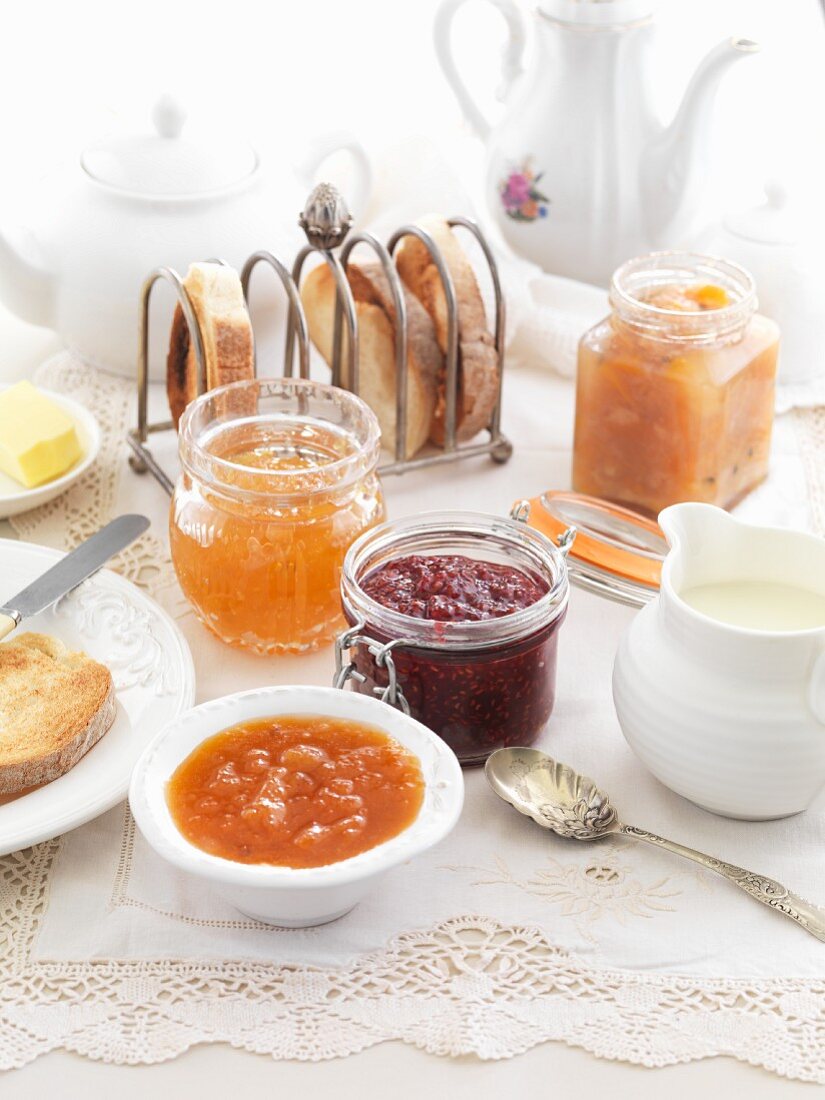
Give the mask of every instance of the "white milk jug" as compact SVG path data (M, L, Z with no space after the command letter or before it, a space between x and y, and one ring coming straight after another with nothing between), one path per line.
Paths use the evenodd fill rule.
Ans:
M687 503L666 508L658 519L671 547L663 567L660 595L639 613L621 640L614 665L613 698L624 735L638 757L664 785L710 811L737 818L768 819L804 811L825 783L825 540L804 532L749 525L710 505Z

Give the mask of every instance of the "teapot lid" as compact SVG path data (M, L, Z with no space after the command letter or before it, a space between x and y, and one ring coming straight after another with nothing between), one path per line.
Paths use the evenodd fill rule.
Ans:
M556 544L560 536L571 527L577 533L566 556L571 583L614 601L638 607L644 605L658 593L663 561L668 552L668 542L656 521L607 501L573 492L550 491L514 506L514 512Z
M739 237L754 243L774 245L793 245L799 240L800 230L797 217L785 188L777 179L765 182L764 189L766 202L756 207L730 214L724 219L724 225L727 230Z
M540 0L538 9L541 14L557 21L570 24L611 26L636 22L649 18L654 12L656 0Z
M224 190L248 178L259 166L255 149L232 135L222 134L208 138L182 135L187 113L173 97L165 95L158 100L151 112L155 133L105 138L87 147L81 155L81 164L86 173L98 182L124 192L149 196L181 197Z

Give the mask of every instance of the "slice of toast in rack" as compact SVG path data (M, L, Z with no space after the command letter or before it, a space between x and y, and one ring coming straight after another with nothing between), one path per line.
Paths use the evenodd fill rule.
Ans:
M395 343L397 316L389 284L380 263L349 263L347 272L355 302L359 337L359 393L378 416L384 446L394 453L396 444L396 406L397 384ZM424 446L430 434L437 398L439 380L443 374L444 358L436 339L433 323L419 301L404 287L408 337L407 360L407 430L405 458L411 458ZM334 310L336 290L334 278L327 264L323 263L313 269L303 283L301 294L312 340L327 362L332 360ZM345 333L343 352L345 379L348 363Z
M208 390L234 382L254 378L254 338L239 276L230 266L214 263L193 263L183 281L202 334L206 369L206 386ZM167 392L173 421L176 428L187 405L198 395L198 368L191 334L181 307L177 305L174 312L167 363Z
M457 300L459 371L456 424L458 441L470 439L489 424L497 400L499 388L499 365L494 338L488 327L484 304L472 265L457 237L444 218L436 215L427 215L416 222L429 233L441 253L452 278ZM401 278L422 304L433 321L439 346L446 356L448 346L448 317L446 300L440 276L427 247L416 237L408 236L401 242L396 261ZM436 409L431 439L438 444L444 443L445 388L442 384Z

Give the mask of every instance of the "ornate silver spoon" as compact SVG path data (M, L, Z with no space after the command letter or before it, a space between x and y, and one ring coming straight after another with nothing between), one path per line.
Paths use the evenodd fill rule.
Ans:
M717 859L639 828L621 823L606 794L589 779L538 750L527 748L504 748L493 752L486 762L485 773L492 788L501 798L538 823L563 837L579 840L593 840L613 834L644 841L685 857L721 875L755 899L795 921L819 940L825 942L825 912L791 892L774 880Z

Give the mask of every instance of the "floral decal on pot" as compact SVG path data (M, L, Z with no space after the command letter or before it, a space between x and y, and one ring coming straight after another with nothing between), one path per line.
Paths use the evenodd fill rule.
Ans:
M507 216L517 221L531 222L539 218L546 217L550 200L538 187L544 172L535 172L528 158L520 168L511 170L498 186L504 210Z

